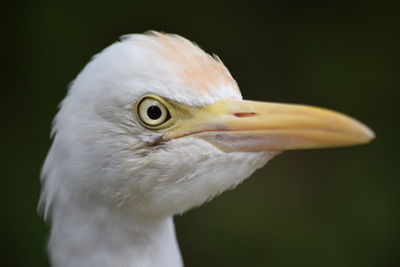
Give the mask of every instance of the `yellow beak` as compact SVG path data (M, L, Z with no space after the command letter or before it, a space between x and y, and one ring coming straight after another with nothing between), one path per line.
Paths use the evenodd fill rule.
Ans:
M332 147L354 145L367 143L375 137L373 131L358 121L340 113L320 108L301 105L284 104L236 100L229 99L220 101L208 106L188 110L187 114L178 119L174 125L164 132L164 138L168 140L190 135L204 139L225 151L244 151L248 152L267 151L279 151L295 149L303 149Z

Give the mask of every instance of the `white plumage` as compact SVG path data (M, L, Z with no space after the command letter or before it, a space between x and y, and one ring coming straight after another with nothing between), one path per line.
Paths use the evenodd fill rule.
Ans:
M44 165L42 176L43 187L40 204L46 218L51 224L49 252L52 265L56 267L104 266L177 267L183 265L175 236L172 216L199 205L224 191L237 185L281 151L287 149L343 145L368 142L374 135L366 127L342 115L301 106L296 108L303 111L301 118L286 114L283 119L285 125L291 125L289 135L286 128L279 132L273 130L283 121L278 119L267 127L264 116L254 107L241 107L242 97L236 83L220 60L210 56L184 38L174 35L151 32L147 34L128 35L93 58L74 81L55 118L52 132L53 143ZM149 94L166 104L170 114L168 126L155 129L142 122L135 106L140 105L140 99ZM328 123L319 117L330 115L332 120ZM273 109L280 110L283 105L270 104ZM309 119L307 113L318 114L317 118ZM293 129L295 124L301 124L303 129ZM268 109L267 116L275 114ZM312 127L312 132L303 132Z

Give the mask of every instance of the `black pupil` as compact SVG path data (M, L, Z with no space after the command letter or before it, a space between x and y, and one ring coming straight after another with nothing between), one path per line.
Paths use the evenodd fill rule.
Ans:
M151 106L147 109L147 113L148 117L154 120L159 119L161 117L162 113L161 109L157 106Z

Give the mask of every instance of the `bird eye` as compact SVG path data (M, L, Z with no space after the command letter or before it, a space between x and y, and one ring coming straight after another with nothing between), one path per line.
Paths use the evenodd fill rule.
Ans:
M150 128L158 127L170 119L170 115L165 105L158 100L154 98L150 97L145 97L138 103L137 110L138 116L143 125Z

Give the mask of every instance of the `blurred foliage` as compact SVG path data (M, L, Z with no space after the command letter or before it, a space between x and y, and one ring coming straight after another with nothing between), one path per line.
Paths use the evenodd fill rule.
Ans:
M360 119L376 131L377 139L368 146L325 150L285 152L235 190L224 194L206 205L176 218L177 232L186 266L333 266L400 266L399 176L398 172L399 152L399 25L399 1L294 1L160 1L7 1L0 10L3 23L2 101L1 110L3 117L1 136L2 143L1 242L1 266L47 266L45 246L48 229L36 211L40 188L39 175L41 166L50 145L49 135L51 122L68 84L92 56L124 34L152 29L180 34L196 42L207 51L218 54L238 81L245 98L318 105L338 110Z

